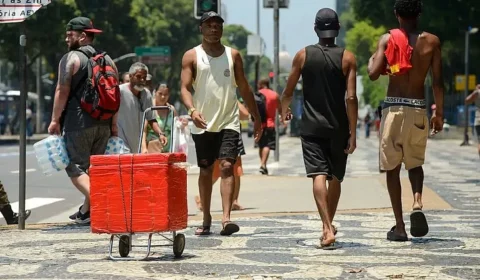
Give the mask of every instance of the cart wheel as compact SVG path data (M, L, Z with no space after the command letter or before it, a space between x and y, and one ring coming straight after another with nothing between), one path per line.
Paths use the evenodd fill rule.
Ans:
M176 257L178 258L182 256L185 246L185 238L184 234L177 234L174 239L173 244L173 250L175 257Z
M126 257L129 255L130 249L130 236L126 235L122 235L120 238L119 243L119 253L121 257Z

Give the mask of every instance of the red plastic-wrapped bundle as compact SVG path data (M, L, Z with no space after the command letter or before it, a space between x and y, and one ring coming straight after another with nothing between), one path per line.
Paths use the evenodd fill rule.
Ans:
M162 154L132 154L92 156L89 172L91 187L90 191L91 207L91 232L96 233L106 233L110 234L125 233L138 233L176 231L186 228L188 216L187 201L187 170L180 164L186 162L186 155L182 153L166 153Z

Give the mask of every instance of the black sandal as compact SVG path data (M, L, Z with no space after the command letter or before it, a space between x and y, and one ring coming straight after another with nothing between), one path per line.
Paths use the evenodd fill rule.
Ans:
M195 235L200 236L206 236L211 234L210 228L212 227L210 226L202 226L198 227L195 231Z
M429 230L429 228L427 220L424 214L421 209L414 209L410 215L410 221L411 223L410 232L413 237L422 237L428 234Z
M225 236L229 236L233 234L234 233L238 232L240 229L238 225L229 221L223 223L223 228L221 232L220 231L220 235Z
M392 241L403 242L408 241L408 237L406 236L402 236L395 233L396 226L395 226L391 228L391 229L387 234L387 240Z

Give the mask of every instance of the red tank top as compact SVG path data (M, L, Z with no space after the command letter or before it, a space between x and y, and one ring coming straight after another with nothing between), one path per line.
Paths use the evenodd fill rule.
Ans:
M386 58L387 62L387 66L383 74L384 75L391 75L395 76L404 74L412 68L411 59L413 51L413 48L409 45L407 33L401 29L393 29L389 31L390 36L385 53Z

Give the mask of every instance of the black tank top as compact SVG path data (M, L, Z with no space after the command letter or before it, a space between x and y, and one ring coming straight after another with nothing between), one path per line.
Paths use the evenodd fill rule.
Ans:
M342 69L342 62L344 49L338 46L328 47L317 45L306 46L306 58L302 72L304 103L302 119L302 136L309 136L325 138L332 138L333 135L342 137L349 135L349 127L345 101L346 89L346 79Z
M80 60L80 66L77 72L72 77L71 88L69 98L66 107L65 119L63 125L64 132L70 132L100 125L108 125L112 122L109 120L97 120L92 118L89 113L86 112L81 108L79 100L81 99L84 84L85 84L88 72L88 57L84 54L78 51L75 51ZM87 45L89 46L82 47L87 51L93 53L97 52L93 46Z

